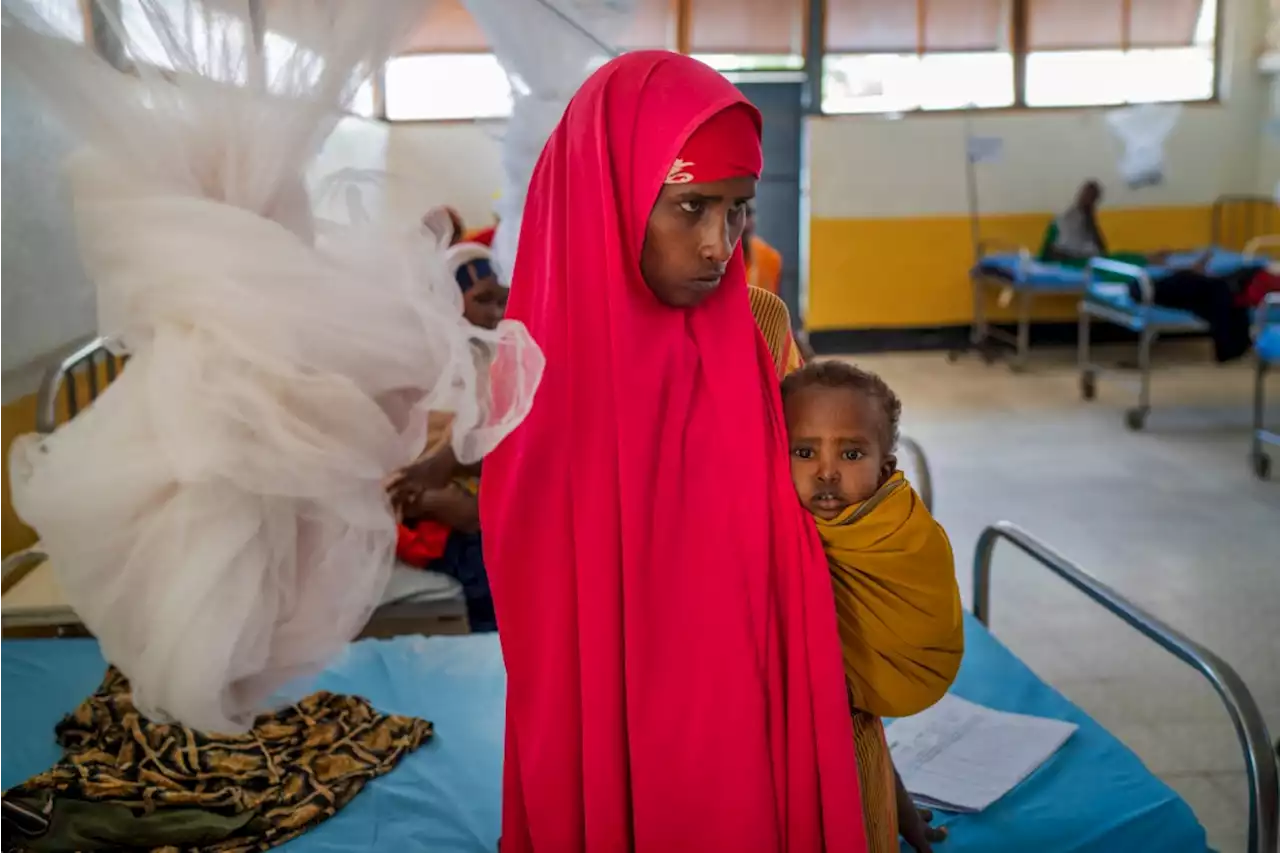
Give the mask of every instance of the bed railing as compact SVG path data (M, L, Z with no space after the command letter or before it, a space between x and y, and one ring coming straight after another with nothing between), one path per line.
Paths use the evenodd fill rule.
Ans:
M37 398L36 431L42 434L51 434L59 424L59 394L65 400L67 420L74 417L82 407L93 402L107 385L114 380L123 366L125 358L114 354L108 350L105 338L99 337L86 341L60 362L49 369L42 381ZM87 398L81 396L79 385L82 380L86 384Z
M992 558L996 545L1002 540L1009 542L1174 656L1197 671L1213 685L1230 717L1243 750L1249 786L1249 810L1248 853L1273 853L1276 849L1280 785L1276 762L1264 720L1253 697L1236 672L1221 658L1139 607L1016 525L1002 521L986 528L979 537L975 550L974 562L973 613L982 624L990 628L990 599Z
M902 436L899 441L899 446L903 453L912 459L913 485L929 513L933 513L933 492L932 477L927 457L923 449L919 443L910 437Z

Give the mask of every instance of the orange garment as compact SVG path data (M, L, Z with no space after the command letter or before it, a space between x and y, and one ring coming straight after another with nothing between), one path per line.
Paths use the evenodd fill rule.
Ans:
M750 253L751 261L747 270L748 285L778 295L783 263L782 255L759 236L753 235L750 241Z

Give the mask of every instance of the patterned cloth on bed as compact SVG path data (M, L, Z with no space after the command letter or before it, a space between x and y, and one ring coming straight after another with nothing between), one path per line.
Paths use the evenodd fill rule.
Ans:
M124 843L131 848L209 853L254 853L274 847L325 821L349 802L370 780L386 773L432 737L432 724L421 719L377 713L365 699L323 692L310 695L287 709L261 718L246 735L204 735L181 726L153 723L141 717L134 706L128 681L112 666L98 690L55 727L65 754L61 762L4 794L6 818L19 814L38 827L43 817L48 827L37 837L22 840L26 849L38 851L107 849Z

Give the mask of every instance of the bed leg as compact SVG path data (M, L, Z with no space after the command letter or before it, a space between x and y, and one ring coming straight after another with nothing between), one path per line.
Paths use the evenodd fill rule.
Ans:
M1096 398L1096 372L1091 361L1091 319L1082 303L1078 309L1078 367L1080 374L1081 397L1088 402Z
M1270 475L1270 459L1264 449L1265 382L1268 364L1259 357L1255 373L1251 451L1252 468L1259 479L1268 479Z
M1024 290L1019 296L1019 301L1016 356L1011 366L1015 372L1019 372L1025 368L1029 359L1032 295L1028 290Z
M1157 333L1144 328L1140 333L1138 357L1139 381L1139 393L1138 406L1126 412L1126 425L1132 430L1141 430L1145 426L1145 422L1150 410L1151 360L1151 352Z

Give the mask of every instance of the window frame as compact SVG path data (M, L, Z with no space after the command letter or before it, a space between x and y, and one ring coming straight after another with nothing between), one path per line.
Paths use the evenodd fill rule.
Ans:
M1085 110L1121 106L1115 103L1088 103L1035 106L1027 101L1027 67L1030 0L1011 0L1008 45L1012 63L1013 103L1004 106L928 108L917 106L894 113L914 116L947 115L969 111L992 113L1035 111ZM809 76L809 87L812 94L810 112L817 115L866 117L883 116L886 112L829 110L824 107L825 61L831 56L862 56L867 54L828 52L826 48L828 4L839 0L804 0L801 4L802 62L788 58L788 63L776 70L794 73L802 68ZM385 66L375 71L370 80L373 98L373 113L350 113L360 117L395 124L477 122L505 121L507 116L389 119L386 111L387 93ZM1207 98L1170 101L1190 105L1213 105L1221 103L1224 47L1223 28L1227 1L1216 0L1213 21L1212 76L1211 93ZM671 0L675 50L690 55L691 5L701 0ZM102 22L87 11L85 3L78 3L84 20L85 46L107 56L112 34L102 32ZM265 0L248 0L251 22L256 27L263 18L254 11ZM1133 0L1121 0L1127 21ZM455 51L439 53L484 55L487 51ZM955 51L925 51L921 43L916 56ZM917 11L918 26L923 26L924 15ZM747 70L758 73L761 69L748 63ZM927 0L914 0L919 11ZM1131 47L1125 42L1118 49L1127 52ZM721 70L727 74L737 73L726 66ZM1132 50L1147 50L1139 45Z
M1010 6L1008 44L1013 67L1013 102L1002 106L978 106L955 108L929 108L918 106L898 111L862 111L830 110L825 108L826 60L832 56L870 56L875 54L849 53L829 53L826 49L825 9L832 0L811 0L823 7L822 44L818 46L816 66L824 79L817 82L816 114L824 116L879 117L886 115L908 115L913 116L944 115L975 111L984 113L1041 112L1047 111L1113 109L1131 105L1137 101L1034 105L1027 100L1028 58L1033 52L1028 47L1030 19L1030 0L1012 0ZM1171 100L1166 102L1188 105L1215 105L1221 102L1223 45L1222 43L1225 0L1215 0L1213 23L1212 72L1211 94L1205 98ZM1133 46L1128 43L1128 26L1133 0L1120 0L1125 18L1124 41L1117 49L1123 52L1152 50L1142 46ZM916 56L939 55L955 51L928 51L923 49L923 37L919 35ZM922 29L925 18L922 9L927 0L914 0L917 7L917 27Z

